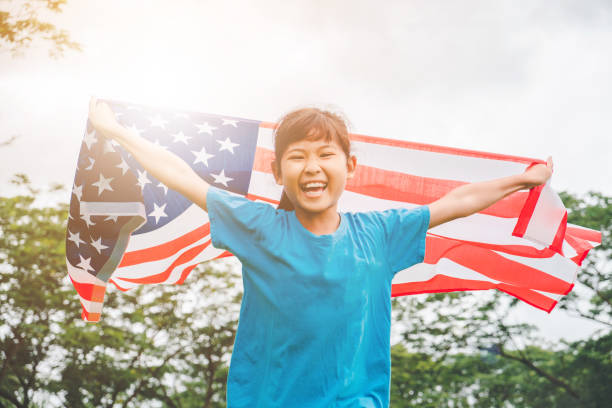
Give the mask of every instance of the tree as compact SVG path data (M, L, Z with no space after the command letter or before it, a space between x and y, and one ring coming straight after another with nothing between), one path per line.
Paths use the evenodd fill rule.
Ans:
M69 296L69 288L63 282L65 275L63 249L65 232L63 223L67 216L67 208L64 204L54 208L38 208L33 205L35 192L30 187L28 195L0 199L0 328L0 403L21 407L29 407L37 391L48 386L49 380L42 373L45 363L56 349L55 341L61 329L58 325L80 305L73 296ZM14 182L28 186L26 176L19 176Z
M578 276L578 284L584 286L586 297L573 294L565 298L558 306L575 314L601 323L602 329L591 338L571 343L547 343L539 337L535 327L521 323L512 323L507 319L519 301L497 291L476 297L466 293L433 294L422 297L395 298L394 319L402 328L400 349L394 348L393 360L392 393L393 406L461 406L468 401L471 406L554 406L563 407L578 406L593 407L604 406L612 389L612 357L610 292L610 234L612 230L612 213L611 198L598 193L589 193L586 198L580 198L564 193L562 197L567 208L569 222L603 231L602 245L591 252ZM436 384L406 378L405 370L422 379L432 379ZM411 394L406 394L406 389L416 385ZM436 386L445 391L435 393Z
M574 291L560 301L559 307L573 314L599 323L612 329L612 207L612 198L596 192L591 192L581 198L565 193L561 194L562 199L568 210L568 222L602 231L602 242L584 262L577 280L582 289L588 293L588 300L578 296Z
M76 292L67 278L65 252L67 208L65 204L48 207L37 207L35 197L41 193L32 189L26 176L19 176L13 181L24 189L24 195L0 198L0 407L60 406L81 407L139 407L158 400L168 407L188 407L193 406L224 407L227 368L237 324L241 294L237 284L239 279L236 269L223 262L209 263L193 270L187 285L144 286L126 293L108 288L102 320L97 325L80 320L80 306Z
M66 49L81 50L80 44L71 40L67 31L57 28L54 24L41 19L41 14L48 12L59 13L68 0L32 0L24 1L0 0L1 9L0 10L0 49L4 48L9 50L13 55L17 55L24 49L30 46L36 38L51 43L52 47L49 51L51 57L61 57Z

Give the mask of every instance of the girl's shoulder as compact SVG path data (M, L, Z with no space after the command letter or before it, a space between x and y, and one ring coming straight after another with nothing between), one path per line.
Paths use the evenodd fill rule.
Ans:
M219 217L225 219L232 218L253 224L259 224L269 222L271 218L276 217L278 211L269 203L250 199L238 194L217 188L211 186L207 194L207 202L209 217Z
M425 222L429 220L429 211L427 205L410 208L396 208L359 212L349 212L345 213L348 219L359 228L380 228L384 232L388 232L399 227L418 227Z

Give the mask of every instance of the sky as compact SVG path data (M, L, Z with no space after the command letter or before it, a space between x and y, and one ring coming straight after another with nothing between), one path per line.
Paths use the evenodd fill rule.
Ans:
M26 173L38 187L55 181L71 187L91 95L140 103L270 121L299 106L313 105L342 111L350 120L352 132L398 139L544 159L551 154L555 163L552 187L580 194L593 190L612 195L612 113L612 1L548 1L542 0L494 1L388 0L384 2L350 0L277 1L133 0L70 0L62 13L48 16L50 21L69 32L72 39L82 44L83 52L67 51L62 59L49 58L47 45L38 41L19 58L0 50L0 142L18 136L10 146L0 148L0 195L15 192L8 182L14 173ZM564 316L554 321L549 317L542 325L552 332L563 334ZM59 197L68 202L70 189Z

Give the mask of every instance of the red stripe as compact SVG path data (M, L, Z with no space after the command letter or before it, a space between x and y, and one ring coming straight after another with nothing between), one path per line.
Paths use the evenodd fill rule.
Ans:
M577 238L578 238L594 242L601 243L602 235L600 231L593 230L574 227L567 225L567 232Z
M401 201L421 205L428 204L442 197L455 188L468 183L463 182L417 176L358 164L353 178L347 181L346 190L352 192L386 200ZM479 212L483 214L507 218L516 218L521 212L528 197L527 192L517 192ZM256 150L253 169L260 172L271 174L271 165L274 155L270 150L258 147Z
M101 314L99 313L89 313L85 308L81 302L82 308L82 312L81 316L83 320L86 320L90 322L98 322L100 319Z
M170 266L160 273L139 278L127 278L121 277L120 279L127 282L142 284L162 283L166 281L175 267L186 263L193 259L207 247L211 244L210 240L205 243L191 248L183 253L176 259L172 263Z
M587 255L589 251L593 246L587 241L577 238L570 234L566 234L565 239L568 244L573 247L577 254L572 259L580 266Z
M426 281L400 283L392 285L392 297L417 294L473 290L486 290L495 288L495 283L476 280L469 280L451 277L440 274Z
M175 284L182 284L190 273L198 264L194 264L185 268L182 273L180 278L179 279Z
M532 246L526 245L512 245L508 244L504 245L473 241L461 240L454 238L449 238L428 232L428 236L430 236L446 240L451 239L454 241L459 242L486 249L501 252L512 255L533 258L550 258L557 252L545 247L541 249L538 249Z
M567 222L567 211L565 211L564 215L560 223L552 243L551 242L550 248L559 254L563 255L562 245L566 234Z
M271 164L275 159L275 153L271 150L260 147L256 147L253 166L253 171L257 171L267 173L272 173Z
M547 312L551 311L557 303L557 300L548 297L544 295L528 289L524 288L520 288L509 285L500 284L497 289L516 297L525 302L533 306L541 309ZM570 285L566 293L570 293L569 292L574 285Z
M427 281L392 284L392 297L428 293L439 293L459 291L467 291L496 289L508 293L537 308L550 312L557 302L557 301L546 296L525 288L519 288L508 285L502 283L496 284L484 281L460 279L443 275L437 275Z
M275 205L279 204L279 201L277 200L270 199L270 198L252 194L248 194L247 197L247 198L251 200L256 201L258 200L267 202L272 204Z
M536 187L529 190L528 196L520 213L518 221L516 225L512 234L514 236L523 237L533 214L534 210L544 185L541 185Z
M234 256L231 252L227 251L224 251L223 253L214 258L214 259L218 259L228 257L230 257Z
M130 289L126 288L124 288L119 285L118 284L116 281L111 278L109 281L110 283L114 284L117 289L121 291L126 292Z
M165 259L175 254L187 246L210 234L210 224L207 223L175 239L156 246L151 247L140 250L125 253L119 266L122 267L134 265L142 263Z
M197 264L190 265L185 268L182 273L180 278L179 279L175 284L183 284L186 279L194 268L198 266L201 263L197 263ZM226 257L230 257L234 255L228 251L224 251L224 252L214 258L214 259L218 259ZM113 284L123 291L127 291L128 289L123 288L119 287L116 282L112 281ZM125 279L123 280L127 280L129 279ZM136 283L138 282L134 282L132 283Z
M106 287L89 283L84 283L75 281L69 273L69 277L73 284L78 294L84 299L90 301L102 303L104 298Z
M521 287L561 294L566 293L569 283L537 269L506 258L492 251L453 240L427 236L426 245L425 263L434 264L438 263L441 258L445 258L482 274L494 280Z
M429 151L431 152L449 154L461 156L475 157L479 158L497 160L516 162L527 164L534 163L547 163L543 160L521 157L509 155L492 153L473 150L433 145L429 144L398 140L351 133L349 136L351 140L375 144L380 145L384 145L398 147L415 150ZM267 122L261 122L259 126L264 128L275 129L277 123Z
M346 190L356 193L387 200L407 202L419 205L428 204L441 198L452 190L468 183L424 177L389 171L362 165L357 165L354 177L347 182ZM479 212L483 214L506 218L516 218L522 209L527 196L526 192L517 192Z

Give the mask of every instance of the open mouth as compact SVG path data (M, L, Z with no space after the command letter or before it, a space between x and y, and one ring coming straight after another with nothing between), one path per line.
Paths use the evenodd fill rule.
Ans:
M327 186L327 183L319 182L307 182L309 183L300 184L301 189L305 194L308 197L318 197L323 194L324 191Z

